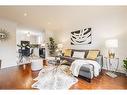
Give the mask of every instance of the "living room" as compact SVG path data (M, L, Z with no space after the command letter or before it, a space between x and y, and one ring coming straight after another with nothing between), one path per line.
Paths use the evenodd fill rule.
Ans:
M127 6L0 6L0 30L1 28L0 34L4 33L3 35L7 34L7 37L1 36L6 38L4 39L1 38L0 51L1 67L0 76L4 76L0 80L1 83L0 86L1 89L34 89L33 84L36 83L34 80L38 75L40 78L44 79L44 78L37 74L43 72L43 68L31 72L31 68L35 69L36 67L35 64L30 64L35 66L29 68L29 63L25 65L19 64L19 60L17 56L20 56L18 51L21 47L20 46L21 41L29 41L32 46L31 47L37 45L41 45L33 49L34 54L30 55L33 57L40 57L38 48L45 48L45 54L44 58L42 58L41 62L44 65L50 65L54 60L61 61L61 56L66 52L69 57L73 57L75 53L73 50L73 55L68 55L67 49L74 50L79 51L80 54L75 55L80 57L83 55L80 55L82 50L88 50L88 55L90 56L89 52L97 51L97 53L93 56L95 52L91 56L97 58L98 56L102 56L102 62L103 66L101 69L100 73L97 77L91 78L90 82L83 78L78 78L73 76L66 79L79 80L77 81L67 89L81 90L90 89L127 89L127 79L126 74L127 72L123 60L125 60L127 56L126 51L127 46L126 43L127 37L126 39L127 30L126 26L127 22L127 12L126 14ZM52 55L51 56L49 51L54 49L49 49L48 44L51 45L49 40L52 36L53 40L53 44L58 47L56 48L54 53L59 52L60 55L56 54ZM114 66L109 74L107 66L110 62L114 64L108 67ZM15 80L23 84L19 86L17 83L14 83ZM9 78L11 81L9 84L5 83ZM58 68L60 64L55 64L57 68L54 69L60 70ZM78 37L85 37L85 41L84 41ZM17 67L19 67L21 66L20 71L17 71ZM47 80L51 73L48 75L45 74ZM52 87L46 80L47 85L49 84L47 87ZM43 86L40 86L41 82L38 89L44 88ZM61 77L60 81L65 80ZM76 62L75 58L72 63ZM15 79L11 79L12 77L16 77ZM22 79L22 83L18 80ZM73 36L76 40L74 42ZM84 59L86 51L83 56ZM89 33L89 35L83 35ZM36 62L40 63L40 60ZM51 88L56 90L57 88ZM61 75L65 75L60 73ZM90 59L92 58L87 58ZM23 62L26 63L28 62ZM92 64L94 63L89 63ZM90 74L85 74L88 75Z

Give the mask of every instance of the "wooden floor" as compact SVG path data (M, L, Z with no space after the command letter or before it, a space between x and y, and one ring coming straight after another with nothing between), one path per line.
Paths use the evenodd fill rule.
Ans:
M31 71L30 64L26 65L24 69L23 66L12 67L4 69L1 69L0 72L0 89L32 89L31 86L34 83L33 78L35 78L37 75L39 71L33 72ZM74 84L70 89L72 90L75 89L79 90L90 89L127 89L127 77L123 76L125 75L120 75L116 78L114 78L114 79L110 77L105 74L105 71L103 71L101 75L98 77L93 79L91 83L89 83L84 80L80 78L79 79L78 83Z

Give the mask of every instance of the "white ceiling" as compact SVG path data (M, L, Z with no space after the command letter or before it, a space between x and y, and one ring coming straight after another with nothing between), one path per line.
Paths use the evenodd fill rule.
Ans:
M82 25L83 23L93 19L101 17L101 14L109 15L114 12L123 12L127 10L127 7L117 7L119 6L113 7L109 6L105 7L101 6L82 6L0 6L0 17L15 21L16 22L20 24L26 25L34 27L41 29L45 28L46 29L50 29L48 30L54 31L63 29L67 28L66 29L70 26L77 24ZM24 16L24 13L27 13L27 16Z

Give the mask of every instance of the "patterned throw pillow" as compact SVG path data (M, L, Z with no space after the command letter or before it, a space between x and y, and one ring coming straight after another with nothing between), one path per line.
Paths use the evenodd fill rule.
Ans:
M88 53L87 58L90 59L96 59L99 53L99 50L90 50Z
M85 52L82 52L74 51L73 57L78 58L84 58Z
M64 57L65 56L71 57L72 51L71 49L65 49L64 53Z

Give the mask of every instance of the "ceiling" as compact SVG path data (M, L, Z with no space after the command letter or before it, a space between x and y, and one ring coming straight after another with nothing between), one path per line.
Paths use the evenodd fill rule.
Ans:
M122 12L127 10L127 7L109 6L105 7L101 6L0 6L0 17L3 18L11 20L17 22L19 24L35 27L39 29L47 29L52 31L56 31L61 30L66 28L66 30L69 26L73 26L77 24L82 25L84 21L85 22L89 22L87 21L92 20L94 21L95 18L97 18L101 17L101 14L106 15L108 15L112 13L113 12Z

